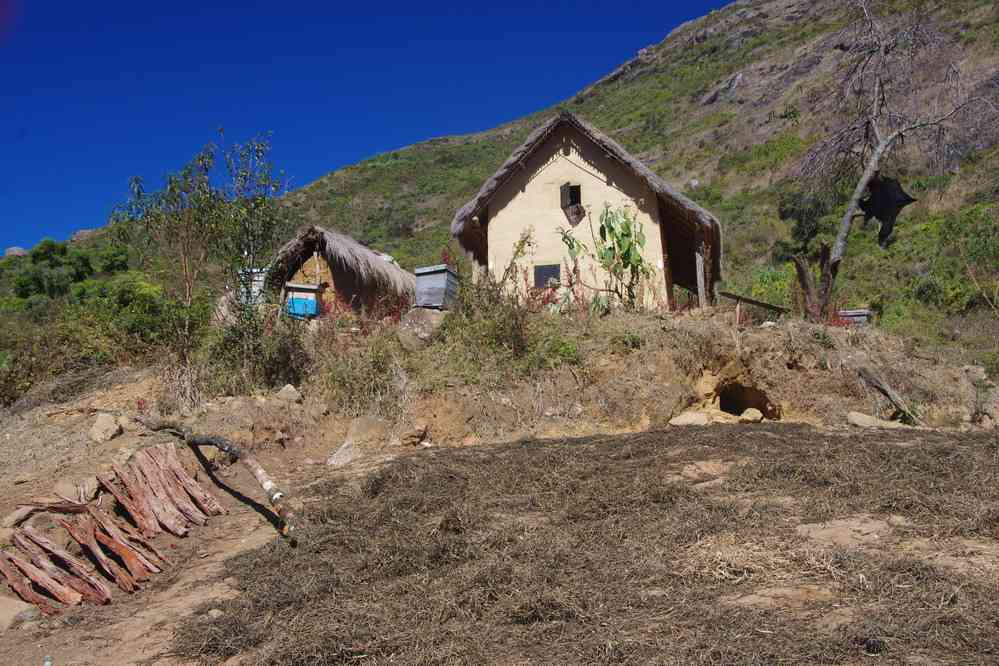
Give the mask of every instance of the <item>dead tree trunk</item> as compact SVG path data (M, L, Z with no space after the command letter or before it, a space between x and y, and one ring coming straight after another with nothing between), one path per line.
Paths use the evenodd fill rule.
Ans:
M294 529L294 513L285 501L285 492L279 489L271 477L251 454L231 441L221 437L194 433L186 426L176 421L162 420L157 421L138 419L144 426L154 431L168 431L179 437L190 446L213 446L237 459L251 472L266 494L272 507L282 522L282 535L289 536Z

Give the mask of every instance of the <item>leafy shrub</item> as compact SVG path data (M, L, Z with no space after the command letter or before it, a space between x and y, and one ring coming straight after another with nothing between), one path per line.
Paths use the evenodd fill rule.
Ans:
M327 331L325 335L317 336L318 355L315 374L318 384L333 405L344 413L355 415L373 411L387 413L397 406L404 388L402 367L399 362L401 349L391 331L382 331L353 342L334 331Z

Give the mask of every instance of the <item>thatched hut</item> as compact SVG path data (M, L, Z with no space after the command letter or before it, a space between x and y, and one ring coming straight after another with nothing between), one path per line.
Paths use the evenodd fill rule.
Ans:
M510 259L516 242L527 229L533 232L534 244L529 262L533 263L535 287L558 277L566 254L559 229L569 227L583 244L591 241L591 228L582 222L607 206L630 208L644 228L647 241L645 252L648 263L658 271L656 288L663 290L672 306L674 284L697 294L702 304L713 298L716 283L721 277L721 227L716 217L669 185L619 144L570 112L561 112L537 128L453 218L451 233L474 262L497 275L502 273ZM600 283L599 267L587 267Z
M415 276L401 268L389 256L376 252L344 234L317 226L308 226L300 230L297 236L280 249L268 268L265 282L267 287L281 293L281 301L294 316L315 317L339 310L375 309L381 302L412 302L415 286Z

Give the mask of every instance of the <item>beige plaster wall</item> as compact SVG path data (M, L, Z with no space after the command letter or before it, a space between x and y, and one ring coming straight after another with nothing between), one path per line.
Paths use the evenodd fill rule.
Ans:
M533 265L559 264L564 266L569 257L557 228L573 227L561 208L560 187L566 182L581 186L581 198L588 217L571 229L573 236L593 249L593 237L599 226L600 215L606 202L613 208L628 206L643 225L646 238L644 256L655 272L650 283L658 291L656 298L661 298L664 291L662 235L660 231L656 196L645 183L603 152L599 147L572 127L560 127L525 163L525 167L500 188L488 206L488 269L499 278L513 256L515 246L524 231L531 229L535 245L518 265L533 286ZM581 265L583 280L587 285L604 286L605 272L594 262L583 261Z

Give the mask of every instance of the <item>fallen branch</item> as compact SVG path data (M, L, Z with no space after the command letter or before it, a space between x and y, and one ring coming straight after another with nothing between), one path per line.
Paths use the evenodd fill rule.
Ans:
M907 416L911 421L917 425L923 425L922 421L916 415L905 403L903 399L873 370L867 367L862 366L857 369L858 374L865 383L879 392L888 399L897 411Z
M213 446L237 459L251 472L267 495L271 505L284 524L281 531L284 536L289 536L294 529L294 515L290 507L284 502L285 493L280 490L252 454L244 450L228 439L216 436L193 433L190 428L176 421L140 419L136 420L152 431L168 431L192 446Z
M15 527L19 525L35 513L40 512L71 513L86 513L86 504L68 500L62 500L39 499L34 501L22 503L17 506L12 516L10 526Z

